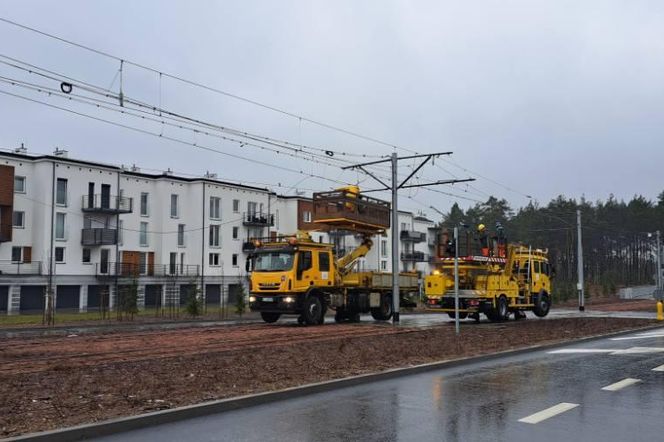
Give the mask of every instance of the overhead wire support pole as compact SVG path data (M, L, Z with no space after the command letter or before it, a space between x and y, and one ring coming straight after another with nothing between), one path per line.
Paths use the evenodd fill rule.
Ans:
M459 262L458 232L458 225L455 225L454 230L455 257L454 264L454 291L455 325L455 332L458 336L460 332L460 325L459 302L459 268L458 270Z
M354 169L358 169L370 176L380 183L385 188L363 191L362 193L390 190L392 199L391 208L392 263L393 324L399 322L400 293L399 280L399 237L398 214L398 190L402 189L475 181L474 178L449 180L441 180L429 183L407 184L410 179L430 160L441 155L451 155L453 152L443 152L424 154L411 155L402 157L398 157L396 152L393 152L390 158L342 167L341 170ZM399 160L406 160L416 158L425 158L399 185L397 172ZM366 169L366 166L380 164L390 162L391 168L391 185L387 185L384 181L380 179Z
M578 275L578 282L577 284L579 311L584 311L585 307L584 303L585 301L584 278L583 259L582 236L581 211L577 208L577 253Z

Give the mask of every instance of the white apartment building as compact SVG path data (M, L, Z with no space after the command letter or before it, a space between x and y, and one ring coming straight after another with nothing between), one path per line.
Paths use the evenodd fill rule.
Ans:
M70 158L65 151L56 150L53 155L31 155L23 148L10 153L0 153L0 312L9 314L42 310L47 287L53 287L56 309L86 311L116 304L118 291L131 284L137 285L139 308L184 304L192 289L196 289L208 305L232 303L242 284L246 284L245 261L254 246L250 239L318 228L312 221L313 200L303 196L279 196L267 189L221 181L211 174L198 178L186 178L167 171L161 174L146 174L135 168L126 168ZM423 216L400 211L400 271L429 272L428 261L433 252L434 223ZM374 248L357 265L361 269L391 272L390 234L374 237ZM359 244L362 238L354 234L316 231L311 234L315 241L335 243L338 254L346 253Z

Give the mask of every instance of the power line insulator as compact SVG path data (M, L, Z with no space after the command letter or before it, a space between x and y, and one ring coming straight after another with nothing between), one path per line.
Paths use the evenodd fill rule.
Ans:
M62 92L66 94L70 94L71 93L73 89L73 85L71 83L65 82L61 82L60 88Z

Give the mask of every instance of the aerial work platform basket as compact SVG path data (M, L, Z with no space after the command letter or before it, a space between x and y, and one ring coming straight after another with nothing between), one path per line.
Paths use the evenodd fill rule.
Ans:
M372 233L381 233L390 227L390 203L377 199L361 195L358 186L348 186L334 191L313 193L313 222L333 229Z

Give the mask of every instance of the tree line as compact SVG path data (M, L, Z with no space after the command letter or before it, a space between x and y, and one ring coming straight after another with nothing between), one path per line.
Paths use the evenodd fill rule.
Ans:
M664 191L654 202L638 194L629 201L617 200L612 194L607 200L592 202L582 198L578 200L560 195L543 206L534 201L515 211L505 199L498 199L492 196L485 202L476 204L464 211L456 202L445 215L441 223L443 228L451 229L456 225L462 225L461 230L467 229L468 235L473 235L479 224L484 224L489 231L494 231L498 222L503 226L509 242L518 242L538 248L548 249L550 260L556 272L554 284L556 289L554 295L559 300L565 300L576 295L577 269L577 244L576 211L580 209L582 220L582 241L584 252L584 274L587 295L611 295L621 287L655 283L656 241L655 232L660 229L664 234Z

